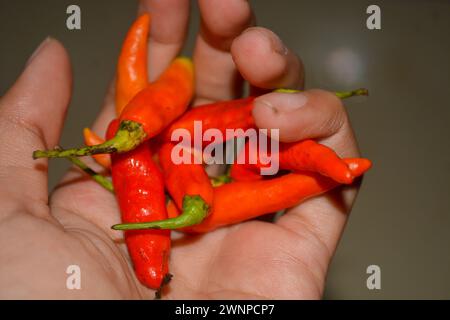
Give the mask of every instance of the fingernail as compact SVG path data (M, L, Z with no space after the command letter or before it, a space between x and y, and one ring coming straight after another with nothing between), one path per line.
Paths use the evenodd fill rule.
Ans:
M288 49L283 42L279 37L279 36L272 32L273 33L273 37L270 38L272 49L276 52L282 55L287 55L288 53Z
M42 50L50 41L51 39L52 38L48 37L47 38L43 40L40 44L34 51L27 61L25 65L26 66L28 66L32 61Z
M300 108L306 105L308 98L306 94L300 93L268 93L270 94L263 95L255 99L254 103L254 107L257 108L261 107L264 108L270 108L273 113L287 112L291 112Z

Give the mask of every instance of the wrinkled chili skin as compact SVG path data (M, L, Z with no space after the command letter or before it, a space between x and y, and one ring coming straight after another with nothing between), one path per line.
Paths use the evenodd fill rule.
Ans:
M152 154L148 143L145 142L137 148L124 154L115 154L111 155L112 163L111 169L113 183L123 222L147 222L157 220L167 219L164 188L163 175L152 158ZM133 263L137 278L145 285L153 289L159 289L163 282L164 278L169 272L169 258L171 243L169 230L138 230L125 232L125 239L131 259ZM118 122L114 121L108 130L108 136L116 131Z

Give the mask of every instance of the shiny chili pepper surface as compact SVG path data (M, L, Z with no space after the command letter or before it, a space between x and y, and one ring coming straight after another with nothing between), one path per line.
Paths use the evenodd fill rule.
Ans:
M163 176L153 159L148 143L144 143L134 150L123 154L112 154L112 176L115 193L120 209L123 222L146 222L168 218L166 209ZM158 289L163 285L169 274L169 258L171 243L169 230L137 230L125 232L125 241L137 276L141 283L153 289ZM108 131L108 135L116 130L118 122L114 120Z
M178 208L182 209L183 198L187 195L193 196L198 195L204 200L207 205L211 206L213 199L213 188L209 178L202 164L189 163L185 164L184 163L176 164L173 162L172 157L173 144L167 143L159 149L159 161L164 173L165 184L172 198L175 202Z
M289 143L280 143L278 152L269 154L272 161L278 161L279 169L300 172L306 171L319 173L332 179L339 183L348 184L352 183L354 178L348 166L332 149L313 140L307 140ZM255 146L250 143L246 143L246 145L238 156L238 161L232 165L231 176L234 180L258 180L257 175L261 169L269 166L270 164L262 163L260 157L259 146ZM250 163L250 154L254 155L256 163ZM255 172L252 175L251 171Z

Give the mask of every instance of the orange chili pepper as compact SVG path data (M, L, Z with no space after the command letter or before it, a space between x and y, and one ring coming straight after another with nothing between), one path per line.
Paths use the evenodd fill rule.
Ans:
M116 79L115 101L116 113L119 116L124 108L134 96L148 85L147 62L147 42L150 26L150 14L143 14L136 20L130 28L127 34L120 53L117 66Z
M324 193L338 186L338 183L326 177L313 173L290 173L274 179L246 182L234 182L215 188L214 195L213 209L209 216L201 223L195 226L185 229L185 231L198 233L209 232L219 227L234 224L260 216L269 213L292 207L307 199ZM343 159L348 164L353 176L358 177L371 168L371 161L361 158Z
M118 61L116 74L115 99L116 115L119 116L126 105L137 93L145 88L148 84L147 55L147 42L150 26L150 15L146 13L137 18L128 31L121 50ZM88 128L84 128L83 133L86 146L93 146L106 142ZM105 168L109 169L111 165L110 155L105 154L92 155L95 161Z
M279 169L297 172L307 171L317 172L334 180L340 183L349 184L353 182L353 177L347 165L333 150L326 146L309 139L291 143L280 143L278 154L271 154L271 159L278 158ZM257 180L256 172L262 168L269 167L271 164L263 164L259 157L258 146L254 151L250 143L246 143L244 148L238 157L238 161L232 165L231 172L231 177L235 180L239 181L246 180ZM251 165L248 157L252 154L256 155L256 163ZM253 174L248 171L253 171Z
M137 148L127 153L112 155L112 179L116 196L121 212L123 222L146 222L168 218L165 202L163 175L153 160L148 141ZM152 289L159 289L172 278L169 272L169 257L171 245L170 230L138 230L125 232L125 241L137 276L141 283ZM119 121L113 120L109 127L107 137L111 137L117 129Z

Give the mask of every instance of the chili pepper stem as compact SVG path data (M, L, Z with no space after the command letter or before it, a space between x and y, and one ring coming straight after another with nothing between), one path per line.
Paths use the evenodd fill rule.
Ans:
M364 88L360 88L355 90L346 92L335 92L335 95L339 98L343 99L355 96L368 96L369 94L368 89Z
M154 299L156 300L160 300L162 297L162 289L169 284L169 283L173 277L173 275L169 273L167 273L163 278L161 285L155 292L155 296Z
M114 189L111 181L107 179L107 178L96 172L87 165L81 160L75 157L67 157L67 159L90 176L90 177L104 188L109 191L113 193L114 193Z
M213 187L217 187L222 185L228 183L232 182L232 178L228 175L230 174L225 174L215 177L211 177L210 180Z
M192 226L201 223L207 215L209 210L209 207L201 197L197 195L192 196L186 195L183 199L183 210L181 215L175 218L168 219L150 222L138 223L131 223L117 224L112 226L112 229L117 230L128 230L151 229L177 229Z
M343 99L355 96L368 96L369 92L366 88L360 88L355 90L349 91L335 92L335 95L339 98ZM282 88L274 90L274 92L283 93L297 93L302 91L303 90L287 89Z
M144 141L146 134L143 128L139 123L130 120L126 120L121 122L118 130L114 138L97 145L71 149L65 149L56 148L52 150L37 150L33 152L33 158L35 159L40 158L73 157L93 155L97 154L118 153L126 152L134 149Z

